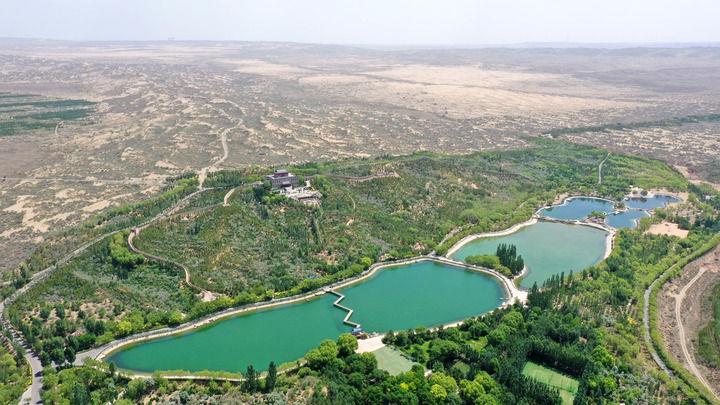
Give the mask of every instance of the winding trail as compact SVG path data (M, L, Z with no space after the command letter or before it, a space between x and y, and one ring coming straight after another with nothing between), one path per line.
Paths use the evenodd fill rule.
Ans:
M611 153L609 151L607 155L603 160L602 160L598 167L598 185L601 185L602 183L602 169L604 164L609 158Z
M82 244L77 248L56 261L56 263L32 275L28 283L0 302L0 324L11 333L13 341L25 349L24 356L31 368L32 378L31 385L21 396L20 403L28 403L35 404L42 403L40 394L42 387L42 365L37 355L26 341L21 333L11 323L6 315L6 309L23 294L51 275L57 269L82 253L92 246L108 237L127 230L127 228L123 228L100 235L89 241ZM184 197L174 205L162 211L155 216L136 226L143 228L177 211L192 198L211 188L196 191Z
M675 316L678 329L679 339L682 351L688 370L692 372L695 376L715 397L715 398L720 400L720 398L711 384L706 379L697 367L693 357L687 345L685 330L682 320L681 314L682 304L688 290L707 270L707 268L703 267L698 272L680 291L675 298Z
M184 271L184 281L189 287L200 292L203 301L211 301L216 298L216 294L202 288L192 283L189 269L184 264L143 251L139 249L132 243L135 236L139 236L141 228L133 228L133 229L128 236L127 243L132 251L154 261L169 264Z
M399 174L395 172L385 172L364 176L353 176L337 175L333 174L330 176L339 179L346 180L352 183L361 183L377 179L384 178L400 178Z
M59 126L60 128L63 124L63 121L59 121L56 125L54 132L54 135L57 136L58 136L58 132Z
M226 193L223 200L223 206L226 207L230 205L229 201L231 197L240 187L237 187L233 188Z
M214 162L210 165L199 170L198 175L198 188L202 189L208 173L217 170L219 166L223 164L227 159L229 155L229 150L227 140L227 136L230 131L236 129L242 125L244 121L240 120L237 124L231 127L226 128L221 132L220 137L221 143L223 150L223 154L220 159ZM222 112L223 114L229 117L229 116L223 109Z

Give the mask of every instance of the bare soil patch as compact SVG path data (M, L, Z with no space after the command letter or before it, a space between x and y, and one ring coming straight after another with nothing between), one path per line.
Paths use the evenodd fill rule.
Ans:
M665 284L658 297L659 328L669 354L677 361L687 367L680 344L675 312L676 296L681 289L696 276L702 267L708 269L692 286L686 293L681 309L681 318L685 329L686 343L698 368L712 386L716 392L720 392L720 370L705 366L697 354L698 340L698 331L707 324L712 317L712 311L710 298L715 285L720 282L720 245L705 255L686 266L681 276Z
M660 223L651 225L649 229L645 233L656 235L676 236L682 238L686 238L689 232L688 230L680 229L678 224L667 221L663 221Z

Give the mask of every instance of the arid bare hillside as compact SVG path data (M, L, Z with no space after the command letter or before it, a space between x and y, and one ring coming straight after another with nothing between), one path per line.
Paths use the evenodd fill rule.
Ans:
M460 152L482 149L525 147L527 136L540 136L558 128L594 127L615 123L649 122L657 124L628 129L569 132L558 137L626 152L639 153L667 160L698 177L717 181L720 124L709 117L720 112L720 48L656 49L563 49L385 50L279 43L77 43L0 40L0 94L0 129L0 181L0 249L5 253L0 265L3 280L22 257L48 234L111 206L155 193L167 176L255 164L265 165L428 150ZM88 116L51 109L81 100L93 102ZM656 121L693 115L707 117L698 122L664 126ZM50 107L50 111L31 113L28 109Z

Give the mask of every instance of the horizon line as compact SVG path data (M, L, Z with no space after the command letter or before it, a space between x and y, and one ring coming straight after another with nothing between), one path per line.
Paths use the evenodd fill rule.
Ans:
M474 49L503 48L595 48L617 49L628 48L711 48L720 47L720 41L661 41L657 42L649 41L608 42L600 41L532 41L497 43L440 43L436 44L410 43L387 44L365 43L350 43L310 42L286 40L253 40L231 39L186 39L171 37L160 39L64 39L37 37L24 37L0 36L0 45L4 42L14 41L23 42L47 42L97 44L106 44L121 43L132 44L155 43L267 43L284 44L326 46L355 47L377 49L389 49L393 50L406 49Z

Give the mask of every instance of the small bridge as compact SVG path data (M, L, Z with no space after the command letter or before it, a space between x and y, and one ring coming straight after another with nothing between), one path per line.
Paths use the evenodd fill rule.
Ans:
M333 303L333 307L334 306L344 311L346 311L346 315L343 320L343 323L354 328L359 328L361 325L358 323L349 320L352 315L354 311L351 309L339 303L346 297L344 295L334 290L330 289L324 289L325 293L329 293L338 297Z

